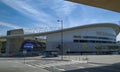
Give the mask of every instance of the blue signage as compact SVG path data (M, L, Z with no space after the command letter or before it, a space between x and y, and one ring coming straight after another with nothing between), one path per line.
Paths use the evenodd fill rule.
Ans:
M25 43L23 47L25 47L23 48L29 50L33 49L33 43Z

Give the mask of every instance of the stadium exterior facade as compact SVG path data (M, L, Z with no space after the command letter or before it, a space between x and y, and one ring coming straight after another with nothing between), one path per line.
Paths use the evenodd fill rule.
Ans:
M120 52L118 51L120 50L116 42L116 37L118 34L120 30L118 29L120 29L118 25L117 24L109 23L99 23L97 24L92 24L81 26L71 28L55 31L52 32L47 35L47 40L46 44L47 48L45 49L48 51L57 51L61 53L62 51L65 54L81 54L85 53L90 54L88 53L95 54L111 54L116 52Z
M58 30L46 32L38 33L24 34L24 31L21 29L11 30L7 32L7 36L1 36L0 39L0 53L7 53L5 54L13 53L17 53L23 50L23 48L21 48L22 44L23 44L24 40L28 40L26 39L38 41L38 39L36 40L36 37L43 36L47 37L46 38L44 43L45 43L44 49L43 49L39 47L36 49L38 49L37 51L45 50L42 52L46 51L50 53L51 52L58 51L56 52L67 54L85 54L83 53L92 54L108 54L117 53L115 52L120 53L120 44L118 43L116 43L116 37L118 34L120 30L120 29L119 25L111 23L99 23L95 24L92 24L80 26L69 28L61 30ZM41 40L40 38L39 41L40 39L39 43Z

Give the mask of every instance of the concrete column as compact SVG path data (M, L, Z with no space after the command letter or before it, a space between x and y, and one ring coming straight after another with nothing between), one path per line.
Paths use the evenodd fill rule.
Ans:
M10 39L7 39L6 48L6 53L7 55L10 51L11 44Z
M0 43L0 53L1 55L2 44L1 40Z

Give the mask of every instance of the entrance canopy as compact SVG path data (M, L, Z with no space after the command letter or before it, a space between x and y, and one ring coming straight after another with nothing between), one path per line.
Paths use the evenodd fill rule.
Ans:
M120 12L120 0L69 0L67 1L77 2L75 3L85 4L91 6L97 7L110 10L118 12Z

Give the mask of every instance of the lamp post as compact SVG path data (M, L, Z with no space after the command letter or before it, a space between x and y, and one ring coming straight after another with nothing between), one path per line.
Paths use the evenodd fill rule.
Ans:
M61 60L63 60L63 20L57 20L57 22L60 22L61 26L61 47L60 45L61 49L60 47L62 53L61 56Z

